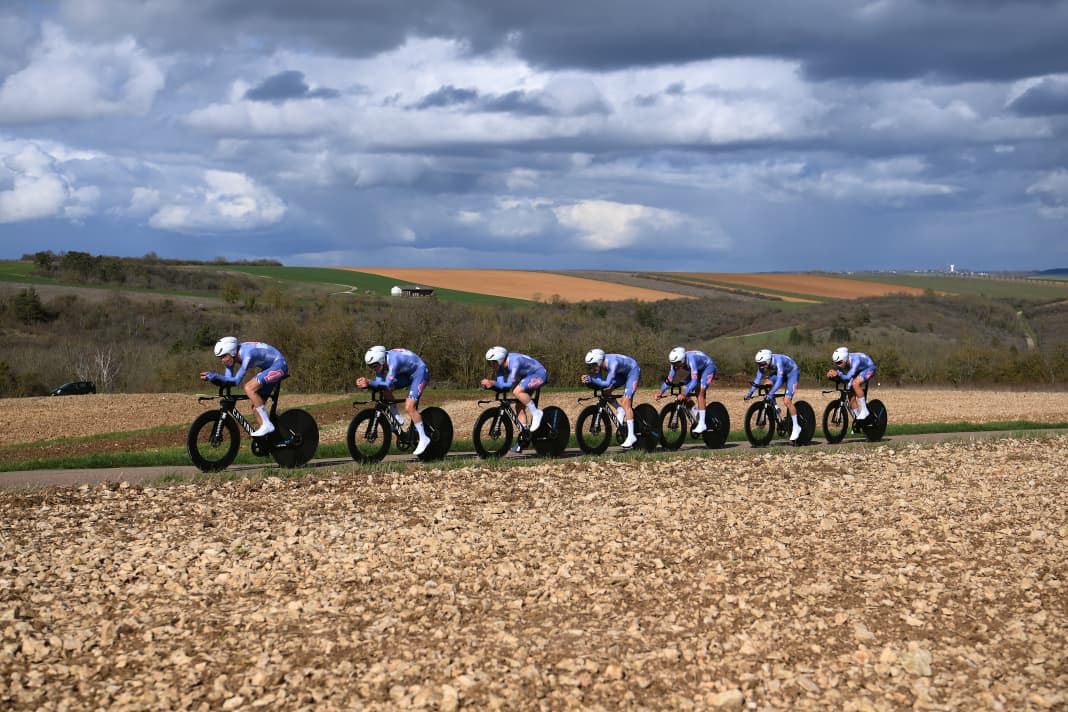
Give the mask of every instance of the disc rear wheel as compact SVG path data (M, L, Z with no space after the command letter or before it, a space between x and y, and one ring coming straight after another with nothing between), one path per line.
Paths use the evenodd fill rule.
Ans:
M431 443L423 453L417 457L422 461L433 461L443 459L451 447L453 436L453 425L450 417L443 409L436 407L428 407L420 412L424 425L424 429L427 435L431 439Z
M887 411L885 406L880 400L876 399L868 403L869 416L862 428L865 435L868 440L873 442L881 440L885 433L887 425L888 419Z
M634 407L634 423L637 440L636 446L648 453L652 453L660 443L660 420L659 415L654 407L646 402Z
M277 463L284 468L300 467L308 463L315 454L319 440L319 432L315 419L307 412L300 409L292 409L282 413L279 417L276 429L269 437L272 446L271 453ZM276 447L280 442L284 447Z
M711 402L706 408L706 431L702 434L706 447L715 449L723 447L729 435L730 429L730 419L729 414L725 406L718 402Z
M565 412L556 406L548 406L544 409L544 414L539 429L531 435L535 450L541 455L551 457L557 457L563 453L566 448L570 438L570 425L569 420Z

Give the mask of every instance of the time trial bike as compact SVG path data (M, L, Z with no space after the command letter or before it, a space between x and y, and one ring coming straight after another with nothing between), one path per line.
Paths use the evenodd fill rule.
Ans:
M856 418L853 414L849 399L852 388L850 383L836 379L836 389L821 391L825 394L837 392L839 397L827 404L823 414L822 425L823 432L828 442L833 444L841 442L849 430L852 421L852 433L862 433L868 440L873 442L881 440L886 430L888 418L885 405L878 399L867 402L869 416L862 420ZM868 383L864 382L863 389L865 398L867 397Z
M403 403L405 399L385 399L381 388L371 388L371 401L353 401L354 407L371 403L372 407L358 411L349 424L346 435L346 444L353 459L362 463L380 462L388 453L394 436L399 450L412 452L419 443L419 435L414 423L403 424L390 406ZM431 442L423 452L417 456L421 461L433 461L443 459L451 447L453 438L453 425L450 417L443 409L432 406L420 410L425 432Z
M544 456L556 457L564 453L570 438L570 423L565 411L555 406L546 406L543 410L543 419L537 431L532 432L520 422L513 406L520 402L509 394L510 390L493 388L496 394L493 400L478 400L479 405L495 404L480 413L475 422L472 435L474 449L480 458L500 458L510 450L515 432L520 449L533 445L537 453ZM540 393L540 388L531 395L536 407Z
M268 397L270 421L275 425L275 430L262 437L251 437L255 427L238 411L237 402L249 399L245 394L236 395L232 393L233 385L214 382L219 387L217 396L199 396L198 402L218 400L219 409L206 412L197 417L189 428L186 440L187 451L193 464L203 472L214 472L225 470L236 459L241 440L241 429L251 438L251 452L258 457L271 456L282 468L302 467L314 457L319 441L319 431L315 420L308 412L300 409L292 409L276 414L281 381L277 383Z
M777 433L782 437L789 437L793 426L792 418L776 401L785 394L776 393L767 399L770 388L768 384L761 384L757 390L758 402L752 404L747 410L744 424L746 437L753 446L760 447L768 445ZM810 404L803 400L798 400L793 402L796 408L801 432L797 440L791 442L796 445L804 445L811 442L816 426L815 414Z
M693 429L699 421L697 415L692 409L694 405L694 399L677 400L677 397L685 385L664 380L670 386L670 394L676 397L661 409L659 416L659 427L663 446L669 450L678 450L686 439L688 432L694 440L700 437L708 448L720 448L725 444L730 431L730 419L728 411L722 403L713 401L706 404L705 415L706 430L701 433L693 433Z
M628 435L626 423L619 416L614 395L606 395L601 388L593 387L593 395L588 397L578 397L578 403L596 399L596 404L587 405L578 415L575 428L576 440L581 451L588 454L602 454L609 447L614 431L616 444L622 444ZM653 406L644 403L634 406L634 426L636 441L633 448L651 452L655 450L660 441L657 412Z

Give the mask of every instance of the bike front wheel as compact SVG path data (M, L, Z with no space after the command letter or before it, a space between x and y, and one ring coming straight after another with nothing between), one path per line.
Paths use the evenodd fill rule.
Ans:
M186 441L187 451L194 466L204 472L216 472L226 469L236 458L240 444L240 431L234 419L222 411L210 411L202 414L195 419L188 432Z
M431 442L424 452L417 457L424 462L443 459L451 447L453 436L453 425L450 417L443 409L436 407L429 407L421 411L425 431Z
M881 440L885 433L887 426L888 419L886 407L880 400L876 399L867 404L870 415L862 429L867 439L873 442Z
M287 468L301 467L309 462L315 454L319 440L319 432L316 420L307 412L300 409L292 409L282 413L275 431L270 435L271 453L276 462L282 467Z
M848 408L839 400L828 403L823 414L822 425L823 432L828 443L835 444L843 440L848 430L849 424L849 415Z
M688 426L687 420L684 411L685 405L676 401L666 405L660 410L659 423L660 441L664 448L671 451L678 450L686 439Z
M379 414L374 408L368 408L357 413L350 423L346 435L346 445L351 456L356 462L367 463L379 462L385 457L389 450L392 438L392 429L386 417Z
M611 442L612 428L608 418L603 415L599 406L595 405L589 405L581 411L576 422L576 439L581 452L588 454L601 454L605 452Z
M725 406L718 402L711 402L706 409L706 423L707 429L702 434L706 447L716 449L724 446L730 431L730 419L729 414Z
M751 405L746 412L744 428L747 439L755 447L767 446L775 435L777 424L774 418L769 415L769 409L765 402L761 401Z
M473 446L479 457L483 459L500 458L507 453L512 443L513 433L513 425L509 418L497 408L491 408L480 413L474 425L472 436Z

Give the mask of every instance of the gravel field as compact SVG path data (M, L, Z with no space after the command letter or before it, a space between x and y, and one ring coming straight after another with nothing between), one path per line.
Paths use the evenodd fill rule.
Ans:
M412 468L406 472L321 470L300 480L270 478L147 486L115 484L0 492L0 707L7 709L735 709L739 710L1068 709L1068 514L1067 436L1025 438L802 451L742 451L733 456L540 462L521 467ZM972 419L1059 419L1062 394L905 391L883 389L892 421ZM188 422L197 411L189 396L151 396L137 421ZM56 415L117 397L20 399ZM920 409L930 400L947 402L943 414ZM132 412L125 403L93 416Z
M197 402L195 394L98 394L82 396L0 399L0 428L5 434L5 445L128 431L189 423L208 406ZM871 390L870 398L880 398L886 404L891 423L956 422L986 422L998 420L1032 420L1040 422L1061 422L1068 419L1065 408L1066 393L1053 391L967 390L918 388L880 388ZM480 408L474 401L477 391L466 400L445 400L430 389L422 405L442 406L452 417L456 433L468 436ZM318 418L324 442L341 442L349 420L356 411L346 403L330 410L324 418ZM747 404L741 400L747 388L713 386L708 399L722 402L729 409L733 429L740 429ZM281 409L344 400L340 394L311 395L283 393L280 400ZM542 396L541 405L556 405L568 412L573 425L583 404L576 403L577 393L546 393ZM830 396L810 388L801 391L800 398L810 401L819 419ZM636 402L652 402L653 390L645 389L638 392ZM366 394L352 394L352 398L366 399ZM184 445L183 437L176 437L175 444ZM242 411L251 414L251 408L246 405Z

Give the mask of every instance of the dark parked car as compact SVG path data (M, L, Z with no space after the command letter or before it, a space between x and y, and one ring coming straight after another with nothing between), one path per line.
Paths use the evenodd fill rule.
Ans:
M94 382L84 381L76 381L63 384L50 393L51 396L76 395L92 394L97 392Z

